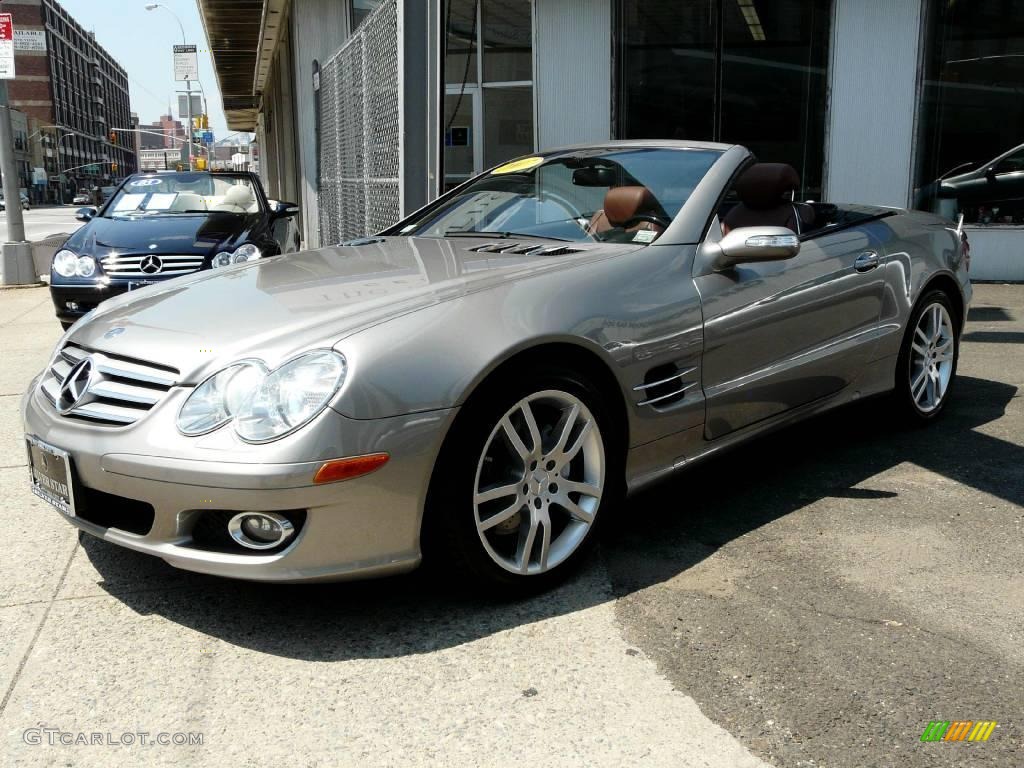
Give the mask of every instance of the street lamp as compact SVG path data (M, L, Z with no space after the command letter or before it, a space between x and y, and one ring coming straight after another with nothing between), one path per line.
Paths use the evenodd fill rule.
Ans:
M193 129L193 117L191 97L191 81L186 79L186 90L188 123L186 132L187 138L187 156L190 170L192 169L193 147L192 149ZM166 11L174 17L179 26L182 37L182 44L186 45L187 41L183 25L180 19L174 11L166 5L159 3L151 3L144 6L147 11L162 9Z

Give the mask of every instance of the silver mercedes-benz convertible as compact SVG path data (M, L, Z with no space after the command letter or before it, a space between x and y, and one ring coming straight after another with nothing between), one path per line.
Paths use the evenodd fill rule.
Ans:
M577 565L622 496L750 437L857 399L886 393L911 422L936 419L952 395L960 336L971 294L968 244L959 227L930 214L856 205L793 202L801 181L787 165L760 163L740 145L649 141L566 148L515 160L473 178L378 236L183 277L109 300L69 329L22 401L32 489L85 532L189 570L254 580L307 581L373 576L410 570L425 558L498 590L544 587Z

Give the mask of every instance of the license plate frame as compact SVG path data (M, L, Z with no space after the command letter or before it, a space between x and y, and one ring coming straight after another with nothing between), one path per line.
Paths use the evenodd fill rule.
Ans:
M26 435L30 488L33 494L45 501L67 517L76 518L75 485L71 458L68 452L43 441L32 435Z
M128 282L128 290L129 292L153 285L155 281L141 280L134 280Z

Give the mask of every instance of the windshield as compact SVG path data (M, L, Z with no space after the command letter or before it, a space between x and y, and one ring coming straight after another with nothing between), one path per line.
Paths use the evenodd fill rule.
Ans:
M113 198L103 215L109 218L149 215L176 215L215 212L242 215L260 211L259 197L251 182L247 178L195 173L173 174L135 177L128 180Z
M549 156L525 158L500 166L421 214L417 220L401 227L400 234L430 237L486 236L491 237L533 237L566 241L602 241L651 243L664 232L721 152L708 150L630 148L619 150L585 150Z

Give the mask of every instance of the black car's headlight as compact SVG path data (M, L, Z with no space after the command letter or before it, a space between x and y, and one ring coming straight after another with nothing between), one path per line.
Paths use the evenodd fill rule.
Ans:
M245 442L262 443L278 439L304 426L323 410L345 381L348 361L334 350L316 350L292 359L270 373L257 361L241 361L225 368L205 380L189 397L181 407L177 419L178 430L189 436L201 435L233 421L236 434Z
M93 277L97 271L97 263L93 256L86 255L80 256L69 250L63 249L56 253L53 259L53 269L60 275L64 277Z
M249 243L245 243L232 252L223 251L217 254L213 260L213 267L217 268L259 259L261 256L261 251L255 244Z

